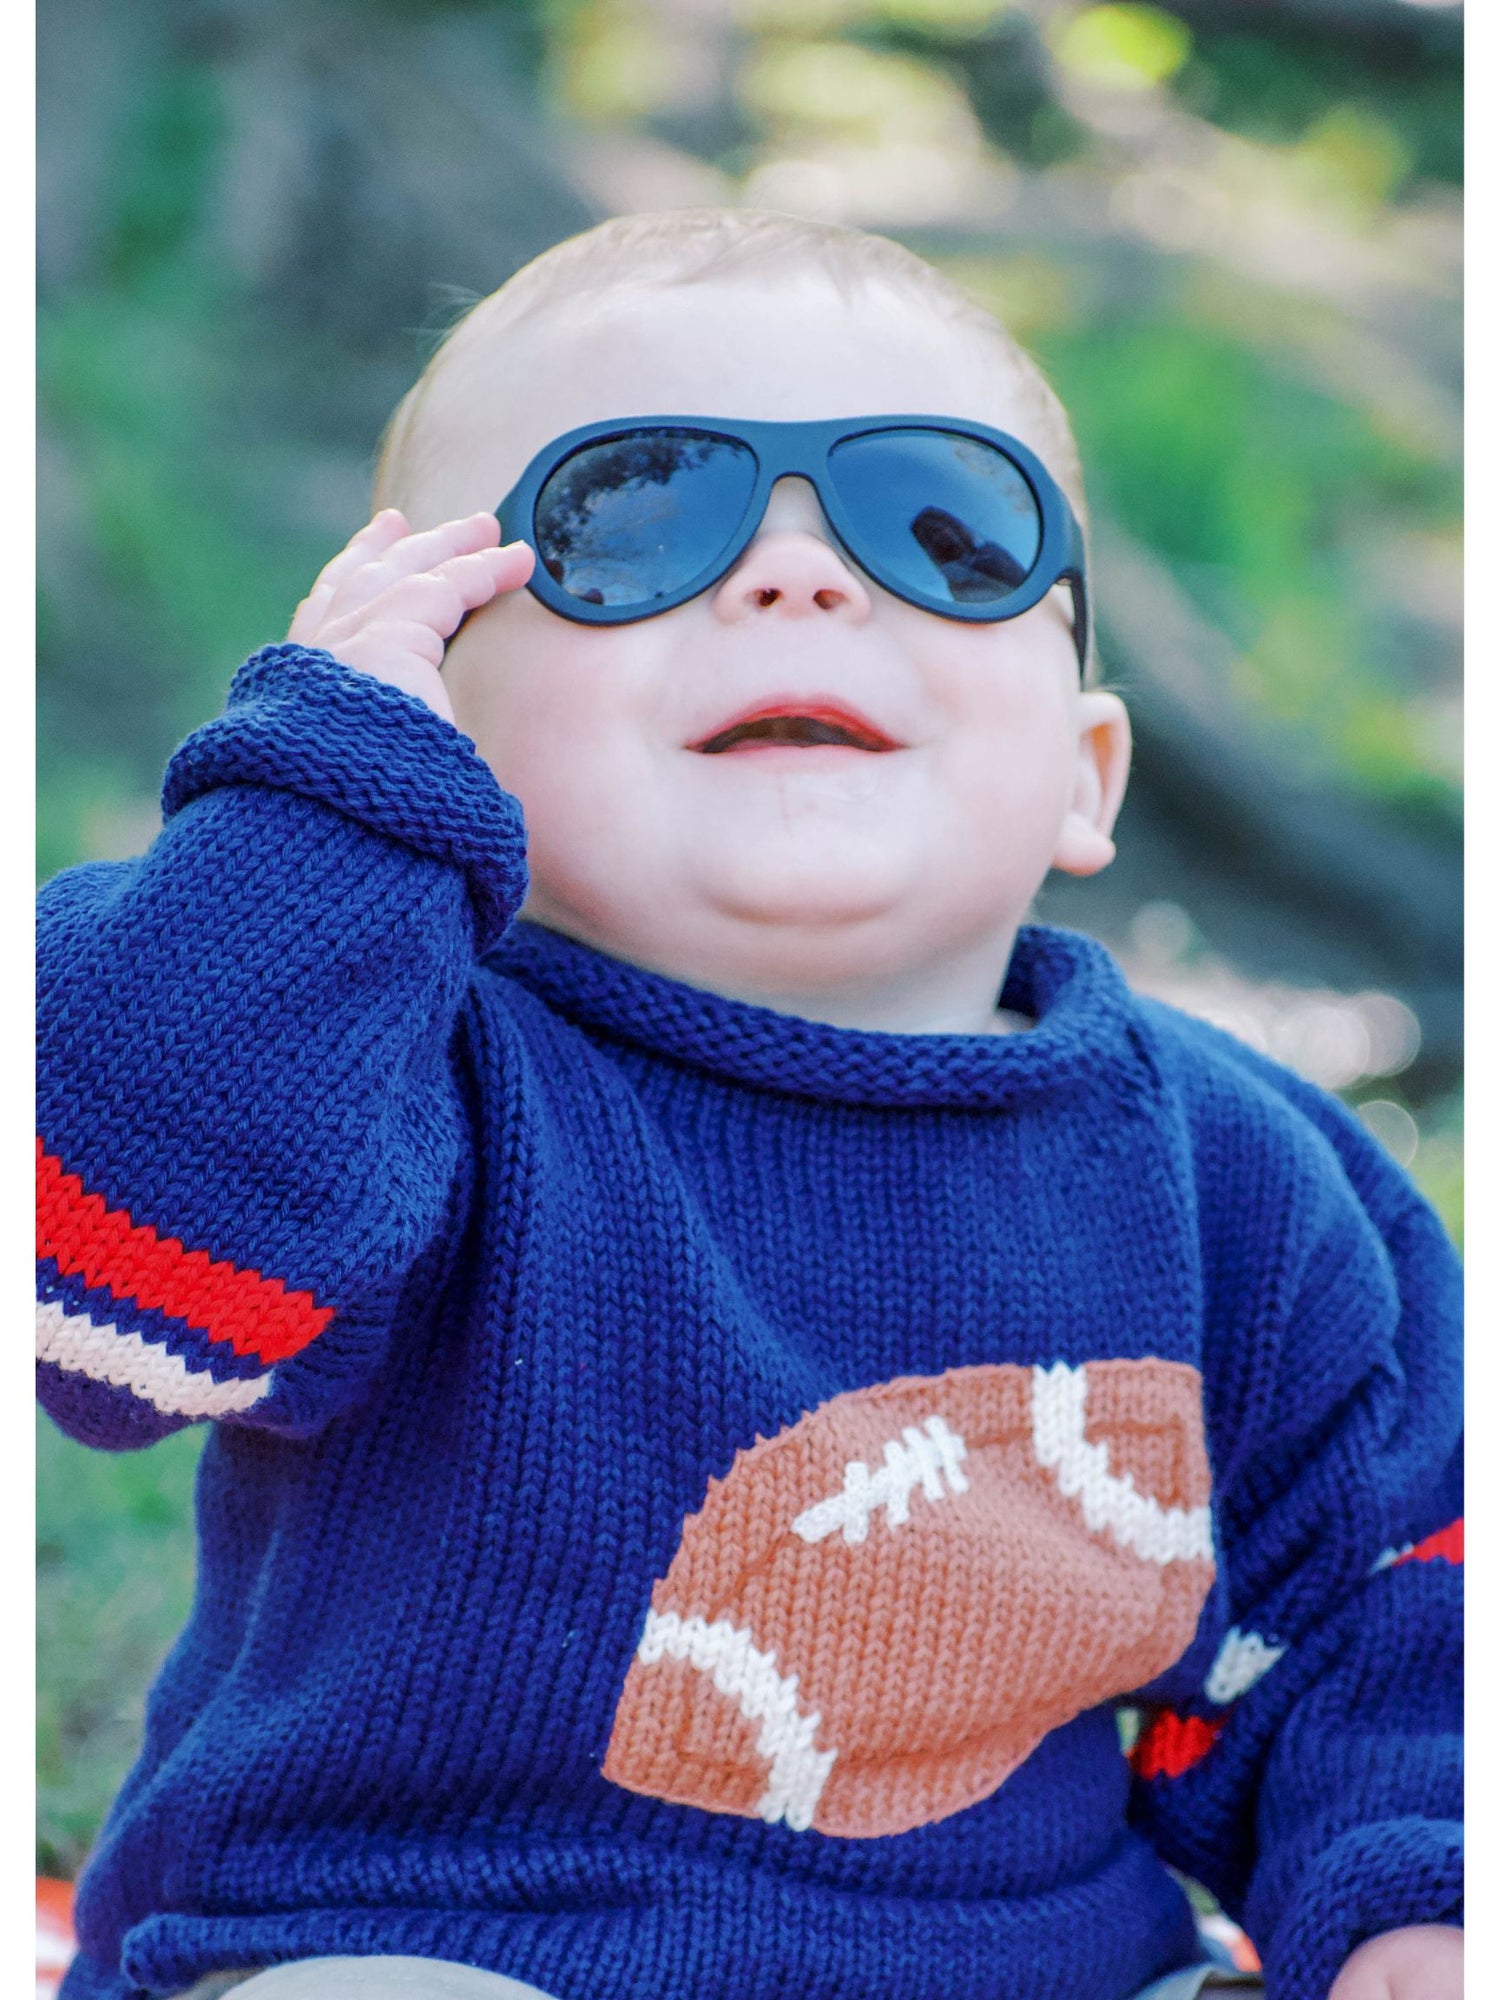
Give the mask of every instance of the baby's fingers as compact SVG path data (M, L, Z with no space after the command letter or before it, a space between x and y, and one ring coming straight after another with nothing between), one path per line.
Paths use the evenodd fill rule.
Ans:
M448 638L467 615L491 601L497 595L521 586L530 576L535 553L523 542L500 548L490 548L451 557L427 572L397 580L369 604L368 616L383 619L394 614L430 617L434 629Z
M499 525L493 513L468 516L413 534L406 534L337 579L333 595L327 602L327 616L339 617L377 600L393 583L404 577L438 571L448 559L493 548L499 540Z
M514 590L524 585L531 575L535 561L535 551L525 542L516 542L453 558L439 566L436 573L450 578L464 595L466 610L472 610L487 602L494 596Z
M287 636L296 643L313 643L323 619L327 616L342 582L375 563L409 531L405 517L396 508L377 512L321 570L311 589L296 608Z
M354 535L341 551L330 560L319 573L309 597L331 586L335 587L357 571L380 561L405 538L411 539L405 515L393 508L380 511Z
M332 630L344 627L372 630L393 625L422 625L443 640L451 635L469 612L489 602L501 588L513 588L530 570L529 549L519 559L514 546L506 551L486 550L456 557L427 572L399 578L362 606L344 616Z

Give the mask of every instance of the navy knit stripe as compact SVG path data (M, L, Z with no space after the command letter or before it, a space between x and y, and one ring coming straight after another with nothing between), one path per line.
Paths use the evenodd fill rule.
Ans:
M255 1378L267 1372L267 1364L253 1354L237 1354L227 1341L217 1341L185 1321L140 1304L105 1287L89 1287L79 1275L61 1273L55 1259L45 1258L37 1261L37 1294L39 1301L56 1300L68 1313L83 1315L99 1326L113 1326L136 1334L182 1357L193 1370L206 1372L218 1381Z

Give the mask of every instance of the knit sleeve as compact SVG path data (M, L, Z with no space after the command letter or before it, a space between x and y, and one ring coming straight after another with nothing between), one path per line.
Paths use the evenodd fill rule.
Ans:
M1339 1105L1281 1072L1248 1065L1249 1089L1236 1088L1240 1119L1214 1118L1203 1222L1208 1335L1205 1370L1220 1577L1208 1648L1153 1692L1164 1698L1134 1748L1134 1810L1165 1858L1211 1887L1257 1942L1275 2000L1323 2000L1344 1959L1365 1937L1413 1923L1461 1922L1461 1307L1458 1265L1439 1222L1402 1173Z
M63 1428L88 1444L131 1449L203 1418L304 1434L351 1404L382 1363L404 1291L427 1276L460 1225L471 1168L457 1029L475 956L503 931L526 888L522 818L467 738L420 703L313 650L279 645L254 656L234 678L225 713L184 742L165 775L163 832L140 859L70 869L43 889L38 909L38 1375L41 1400Z

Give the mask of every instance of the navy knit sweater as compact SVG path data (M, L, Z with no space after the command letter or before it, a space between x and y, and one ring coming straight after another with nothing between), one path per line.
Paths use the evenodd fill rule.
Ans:
M204 1417L196 1605L150 1696L144 1745L83 1882L69 2000L171 1993L210 1968L371 1951L471 1960L573 2000L1112 2000L1195 1956L1189 1908L1162 1860L1209 1883L1260 1944L1277 2000L1317 2000L1360 1938L1406 1922L1458 1919L1458 1281L1441 1228L1403 1175L1336 1103L1207 1027L1131 995L1101 947L1057 929L1023 930L1002 999L1036 1025L995 1038L840 1031L685 987L513 918L525 888L523 822L466 738L414 701L317 653L283 645L258 655L168 769L164 832L141 860L74 868L42 895L40 1024L41 1395L56 1421L88 1444L131 1449ZM1115 1711L1128 1701L1146 1721L1127 1759Z

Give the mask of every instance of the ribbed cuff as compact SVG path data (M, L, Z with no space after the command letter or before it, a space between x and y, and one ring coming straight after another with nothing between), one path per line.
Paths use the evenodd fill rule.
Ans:
M1337 1839L1315 1859L1284 1906L1268 1939L1256 1925L1252 1899L1248 1925L1261 1948L1271 2000L1324 2000L1343 1963L1359 1944L1371 1937L1409 1925L1463 1922L1463 1831L1458 1822L1410 1818L1354 1829Z
M272 787L312 799L417 852L460 869L467 878L476 914L477 949L482 953L504 933L526 893L525 828L519 802L501 788L471 740L416 698L340 663L326 652L283 643L264 648L246 661L233 678L224 713L182 743L167 768L161 800L165 819L205 792L227 785Z

